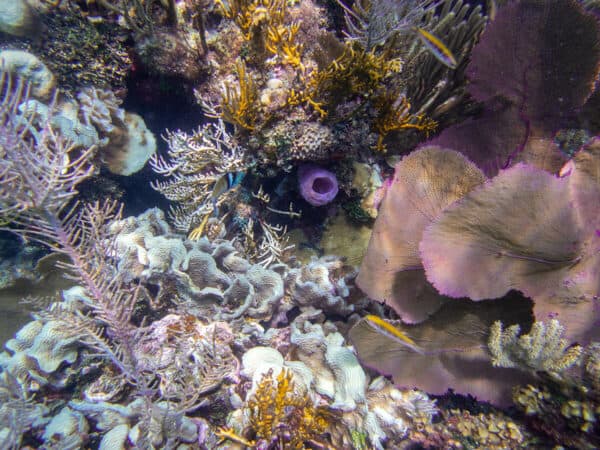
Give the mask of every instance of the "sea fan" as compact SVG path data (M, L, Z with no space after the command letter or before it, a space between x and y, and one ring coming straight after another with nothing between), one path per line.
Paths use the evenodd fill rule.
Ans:
M428 12L435 10L445 0L409 0L405 1L383 0L361 0L354 2L352 9L339 0L338 3L344 10L347 30L346 34L349 39L358 41L365 49L370 50L379 45L384 45L394 34L412 32L413 27L417 26Z
M112 262L113 255L105 224L120 217L120 206L115 202L110 201L81 206L75 199L77 193L76 186L91 175L94 169L91 163L94 148L80 149L51 127L51 113L43 120L33 111L21 112L20 105L27 101L29 96L29 84L2 71L0 75L0 218L0 229L12 232L26 239L44 243L66 257L67 262L60 263L60 268L85 289L85 294L90 300L84 311L58 306L39 313L39 316L62 321L89 345L111 360L131 382L137 383L139 379L133 354L133 347L140 331L130 321L139 290L122 282ZM54 110L54 101L49 110Z

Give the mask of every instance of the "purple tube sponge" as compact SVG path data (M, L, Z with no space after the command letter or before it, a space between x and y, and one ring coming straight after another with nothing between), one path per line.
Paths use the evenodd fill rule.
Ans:
M336 196L338 192L338 183L335 174L318 166L309 164L304 164L298 170L298 176L300 193L307 202L314 206L321 206L330 203Z

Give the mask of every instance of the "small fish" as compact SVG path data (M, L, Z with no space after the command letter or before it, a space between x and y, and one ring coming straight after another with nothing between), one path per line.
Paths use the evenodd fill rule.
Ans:
M417 34L427 49L435 56L437 60L451 69L455 69L457 66L457 62L453 54L441 40L429 32L422 28L416 28Z
M245 175L245 172L230 172L222 176L217 180L215 184L210 198L212 199L213 205L213 214L215 217L218 216L218 210L217 201L220 196L231 189L235 188L236 186L240 185Z
M223 194L233 188L239 185L242 181L245 175L245 172L237 172L233 173L228 173L222 176L217 180L215 184L211 196L211 200L215 201Z
M213 208L212 217L218 217L218 208L217 201L220 196L231 189L232 189L241 184L245 174L244 172L235 172L233 173L227 173L219 178L214 185L210 198L213 204ZM192 240L200 239L211 215L210 213L203 218L200 224L189 233L188 238Z
M416 343L416 342L399 329L378 316L372 315L368 315L364 317L365 322L369 324L376 332L402 345L407 347L420 354L426 354Z

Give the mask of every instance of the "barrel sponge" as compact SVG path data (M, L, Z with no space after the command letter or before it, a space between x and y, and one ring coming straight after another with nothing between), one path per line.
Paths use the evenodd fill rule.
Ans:
M337 178L332 172L318 166L310 164L304 164L298 170L298 174L299 190L302 197L309 203L314 206L321 206L330 203L336 196L339 190Z

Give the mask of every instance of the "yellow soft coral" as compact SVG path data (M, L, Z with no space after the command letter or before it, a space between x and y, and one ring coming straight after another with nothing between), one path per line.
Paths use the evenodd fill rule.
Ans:
M315 70L303 78L305 85L304 89L300 92L291 91L287 101L288 104L294 106L300 103L305 103L309 105L324 119L327 115L327 108L339 100L354 97L360 97L366 100L373 95L376 91L385 87L383 82L393 75L401 70L401 60L396 58L390 58L385 54L377 54L373 51L367 51L355 43L347 43L341 55L330 63L327 67L321 70Z
M249 130L254 130L254 125L257 114L257 108L258 92L253 80L247 72L244 63L237 61L236 66L238 85L236 88L230 84L226 84L221 99L221 116L223 120Z
M347 43L342 54L331 62L326 69L317 72L309 79L308 83L317 93L324 94L328 92L336 92L348 95L369 95L382 86L383 81L401 70L401 60L394 58L390 58L385 54L377 54L373 51L368 51L353 43Z
M287 0L231 0L227 2L220 0L215 1L224 17L234 21L239 28L245 40L258 42L271 54L280 58L282 63L290 65L303 71L304 67L301 61L302 46L296 42L296 35L300 26L296 23L285 23Z
M301 54L302 46L295 41L295 37L299 29L299 25L295 23L288 26L278 24L272 24L268 27L267 32L266 49L274 55L279 56L284 64L288 64L304 72L304 66L301 60Z
M320 441L321 436L327 429L329 422L329 414L324 408L316 407L307 394L298 394L296 391L292 372L284 368L275 378L271 370L264 375L251 399L247 403L249 415L250 426L257 440L265 440L270 442L276 439L290 449L304 449L307 441Z
M414 115L410 114L410 110L411 106L406 97L401 96L399 100L395 102L388 96L382 96L375 100L374 104L378 112L378 115L373 124L373 128L379 135L375 149L384 153L386 149L383 141L387 135L391 132L410 129L421 131L428 135L436 129L437 123L433 120L421 115Z

